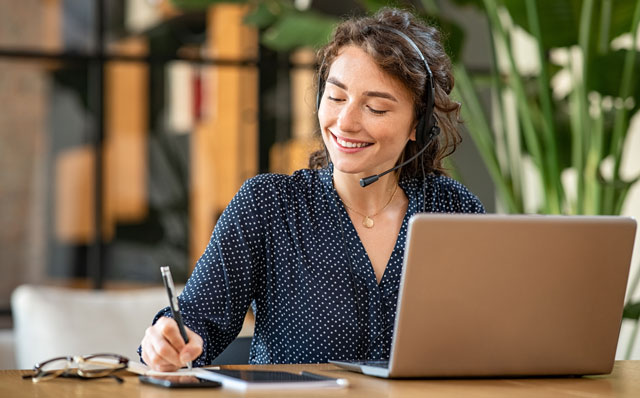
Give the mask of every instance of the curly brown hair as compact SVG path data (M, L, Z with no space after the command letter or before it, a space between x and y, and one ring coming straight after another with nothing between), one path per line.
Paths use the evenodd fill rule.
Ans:
M401 169L400 178L421 176L423 169L425 173L447 174L442 164L443 159L454 152L461 139L458 129L460 104L449 98L454 82L450 60L445 51L441 42L441 34L436 28L426 25L408 11L390 8L384 8L372 16L351 18L338 25L330 42L317 52L319 81L326 81L330 66L343 47L350 45L357 46L371 56L379 67L402 83L411 93L414 104L414 116L416 120L426 112L426 91L428 74L420 57L407 41L399 35L391 33L385 27L393 28L405 34L415 42L429 65L433 76L435 96L434 114L442 133L433 140L429 147L423 154ZM311 153L309 160L309 168L327 167L328 155L326 149ZM414 155L420 150L415 141L409 141L396 165Z

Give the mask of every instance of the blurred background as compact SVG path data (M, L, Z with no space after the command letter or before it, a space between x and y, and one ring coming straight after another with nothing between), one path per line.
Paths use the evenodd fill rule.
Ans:
M176 283L184 283L204 249L219 215L247 177L266 172L289 173L307 165L307 155L317 148L314 81L315 49L326 41L336 21L345 16L368 14L389 3L410 8L443 31L447 48L454 62L457 88L452 95L463 104L463 144L448 163L452 174L478 195L490 213L624 214L640 217L640 140L638 110L640 103L638 32L639 6L630 1L620 5L608 0L577 1L371 0L256 0L250 1L172 0L0 0L0 287L0 326L9 342L14 341L11 294L19 285L52 286L88 291L128 291L161 285L159 265L171 265ZM640 304L635 303L639 259L636 253L628 295L624 352L631 355L640 315Z

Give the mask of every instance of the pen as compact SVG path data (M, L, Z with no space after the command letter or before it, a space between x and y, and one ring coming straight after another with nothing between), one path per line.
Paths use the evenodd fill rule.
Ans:
M164 284L166 288L170 304L171 313L178 326L181 335L186 345L189 341L183 321L179 306L172 277L170 270L168 266L164 266L160 268ZM191 370L192 368L192 363L190 360L187 364L188 369Z

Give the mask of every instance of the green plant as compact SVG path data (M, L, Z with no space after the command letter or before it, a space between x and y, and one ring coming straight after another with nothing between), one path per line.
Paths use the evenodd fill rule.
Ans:
M625 180L620 172L625 153L624 142L628 132L630 116L640 108L640 86L634 70L640 64L635 33L640 19L640 3L603 0L525 0L458 0L457 3L474 4L482 8L488 17L493 41L494 71L489 84L494 97L493 106L497 117L491 125L477 102L474 88L478 82L460 65L456 66L457 91L467 106L465 116L472 127L470 132L482 155L499 190L499 196L505 211L516 213L528 211L559 214L619 214L631 186L640 179L640 175ZM539 66L536 71L523 74L514 56L515 44L511 38L516 26L529 34L536 49L530 60ZM526 208L523 177L523 161L531 159L541 184L539 208ZM552 79L565 72L570 87L563 95L553 88ZM633 37L631 49L616 49L611 44L612 40L626 33ZM574 172L575 180L569 187L563 176L568 171ZM549 54L565 53L565 62L557 63ZM505 121L510 109L515 109L514 122ZM602 166L608 163L612 166L608 171Z
M502 206L507 212L518 213L528 211L558 214L620 214L630 188L640 180L640 175L624 179L621 168L624 157L631 155L624 145L629 130L630 118L640 109L640 84L638 77L640 58L637 41L640 18L640 2L614 2L610 0L456 0L461 4L474 4L487 14L492 35L494 64L492 78L484 79L470 76L461 64L456 65L457 91L465 104L463 115L470 126L470 134L478 147L496 185ZM516 61L513 37L515 26L530 34L536 50L531 58L539 66L535 72L523 73ZM527 208L524 177L527 159L532 163L539 179L539 207ZM635 327L625 356L630 357L640 326L640 303L629 302L625 306L624 317L635 321ZM477 98L476 87L488 85L493 95L494 121L491 125ZM554 90L553 79L565 72L570 83L568 91L560 95ZM613 46L614 39L626 34L632 43L625 49ZM640 281L640 271L630 285L628 297L632 297ZM567 57L563 63L556 62L550 54L564 53ZM572 183L562 178L570 172L574 177Z

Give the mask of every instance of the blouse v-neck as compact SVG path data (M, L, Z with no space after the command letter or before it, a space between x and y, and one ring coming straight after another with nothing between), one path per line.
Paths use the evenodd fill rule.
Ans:
M409 218L417 212L417 199L413 192L407 190L406 184L399 183L400 187L404 192L408 199L407 209L403 217L402 223L397 235L392 252L386 262L384 272L378 284L373 265L358 232L349 215L346 207L338 194L332 179L331 180L330 195L335 207L338 211L339 223L338 227L344 229L345 246L351 261L355 264L361 264L365 266L354 267L359 271L360 276L367 280L368 286L373 284L382 291L390 284L394 285L395 280L387 281L401 272L402 258L399 263L396 257L398 253L403 253L405 244L406 233L401 233L407 230ZM373 290L373 285L369 287Z

